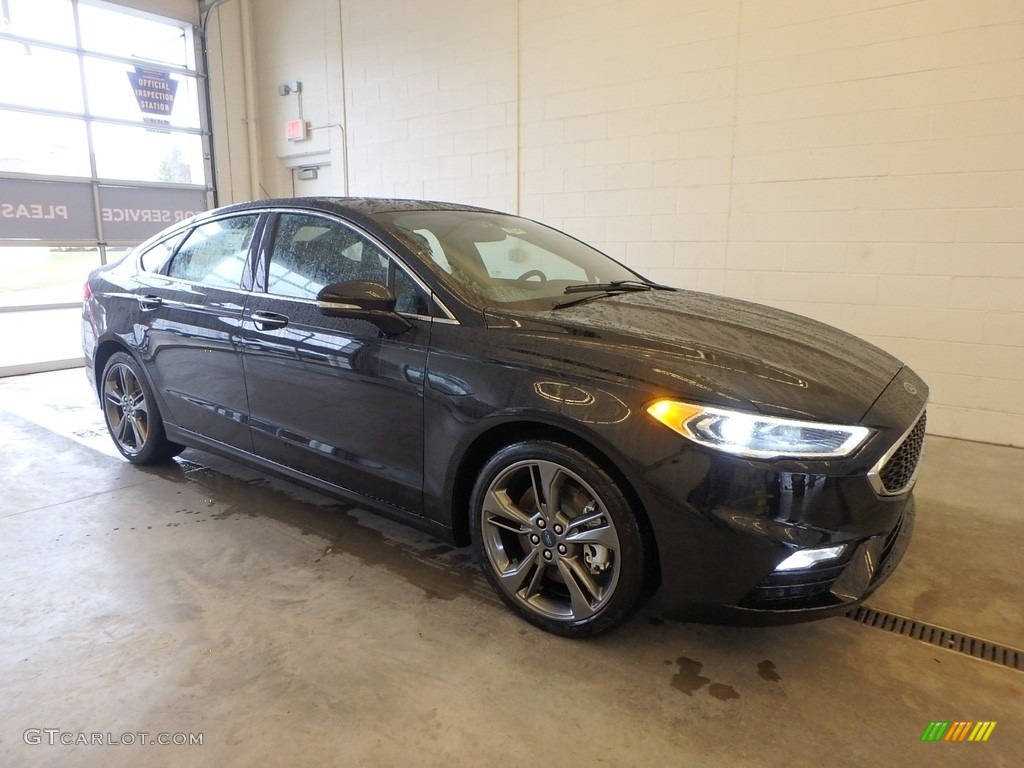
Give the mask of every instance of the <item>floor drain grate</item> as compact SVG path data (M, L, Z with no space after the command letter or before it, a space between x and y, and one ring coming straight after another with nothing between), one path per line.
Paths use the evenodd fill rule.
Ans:
M844 614L846 617L866 625L912 638L936 646L1011 668L1020 671L1024 671L1024 650L1014 649L992 642L905 617L864 606L860 606Z

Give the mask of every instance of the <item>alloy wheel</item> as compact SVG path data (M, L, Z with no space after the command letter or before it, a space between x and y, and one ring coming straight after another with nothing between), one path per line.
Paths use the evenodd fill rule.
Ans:
M481 527L483 547L500 587L508 596L531 612L556 621L577 622L586 621L601 611L612 598L620 577L620 541L615 525L602 500L589 484L569 468L553 461L528 460L515 463L498 473L488 487L482 500Z
M103 390L103 401L106 418L111 434L124 453L137 454L144 448L149 434L150 425L149 406L139 379L129 366L123 363L115 363L108 368L104 379Z

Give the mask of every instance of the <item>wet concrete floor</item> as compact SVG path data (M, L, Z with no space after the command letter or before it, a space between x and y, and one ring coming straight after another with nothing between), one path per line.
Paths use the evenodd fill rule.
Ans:
M160 468L133 468L115 453L81 369L0 380L0 766L471 766L506 765L711 766L1024 765L1024 673L840 618L782 628L731 628L663 621L653 601L622 629L593 641L566 641L535 630L504 610L469 560L468 553L364 511L202 452L188 450L174 463ZM932 437L918 487L916 536L900 569L868 602L871 606L1019 649L1024 648L1024 451ZM985 743L921 742L931 721L996 721Z

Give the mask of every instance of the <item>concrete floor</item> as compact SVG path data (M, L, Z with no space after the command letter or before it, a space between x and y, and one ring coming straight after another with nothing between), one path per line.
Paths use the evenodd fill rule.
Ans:
M839 618L785 628L726 628L661 621L652 604L617 632L594 641L565 641L533 629L502 608L462 551L335 501L194 450L157 470L132 467L114 452L81 369L0 380L0 627L0 766L497 766L501 765L724 766L1024 765L1024 673ZM870 605L1018 648L1024 647L1024 451L932 437L918 487L919 523L909 554L891 580L870 601ZM932 720L991 720L999 723L986 743L921 743L922 733ZM202 745L140 745L140 734L202 734ZM134 744L61 745L93 735ZM25 744L26 730L39 729L39 744Z

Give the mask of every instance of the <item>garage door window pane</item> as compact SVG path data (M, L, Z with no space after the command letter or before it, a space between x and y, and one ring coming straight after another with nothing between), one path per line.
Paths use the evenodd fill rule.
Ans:
M167 120L172 126L198 128L200 124L199 119L197 83L193 77L97 59L85 58L85 74L90 110L96 116L138 121L148 118ZM138 98L134 88L138 85Z
M3 140L0 144L0 171L61 176L90 176L90 170L87 138L84 120L61 118L0 110L0 136Z
M5 40L0 40L0 96L0 101L14 105L72 112L83 112L78 61L76 55Z
M151 62L157 62L192 68L193 61L191 33L181 26L125 14L119 11L80 3L79 10L83 47L88 50Z
M49 304L81 301L83 285L90 270L101 265L98 248L74 247L2 246L0 252L0 306L21 306L37 304Z
M1 30L8 34L72 46L76 44L74 25L74 18L71 0L3 0L3 13Z
M195 229L187 238L175 255L168 270L169 276L216 287L239 288L257 218L253 216L241 216L208 223Z
M201 185L206 183L201 139L198 135L96 123L92 126L98 176L105 179L113 179L194 184Z

